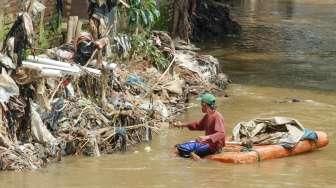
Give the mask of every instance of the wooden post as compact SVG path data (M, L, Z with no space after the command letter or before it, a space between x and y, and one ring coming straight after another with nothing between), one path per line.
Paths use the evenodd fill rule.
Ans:
M102 72L102 74L100 78L101 92L101 105L104 110L107 106L106 92L107 88L107 73L103 66L103 56L102 49L99 49L97 53L97 66ZM104 34L102 33L101 32L100 34L102 25L97 21L93 19L90 19L90 25L92 34L94 39L97 40L100 38L98 37Z
M29 6L28 4L27 12L30 14L32 10L33 6L33 5L36 0L31 0Z
M82 27L83 23L83 21L82 20L78 20L75 34L75 36L76 40L81 32Z
M39 34L40 42L42 41L44 37L46 37L44 33L44 19L45 11L44 9L41 13L40 17L39 30Z
M103 66L102 60L103 62L102 50L99 50L98 53L97 63L100 65L102 73L101 76L101 104L103 109L105 109L107 106L106 91L107 93L107 80L108 76L107 75L107 71Z
M71 10L72 0L66 0L66 2L64 3L66 3L65 7L66 17L69 18Z
M68 18L67 29L67 36L66 43L70 43L72 39L73 35L73 28L72 30L73 26L73 22L72 17L70 17Z
M4 127L3 116L3 108L1 104L0 105L0 130L3 125Z
M73 23L74 21L73 26L72 31L73 29L72 34L73 34L72 39L75 39L76 35L77 28L78 22L78 16L70 16L73 17Z
M68 20L67 31L67 37L66 41L67 43L71 43L71 42L76 36L77 29L80 30L77 25L78 25L78 17L76 16L70 16ZM81 29L81 26L80 27Z

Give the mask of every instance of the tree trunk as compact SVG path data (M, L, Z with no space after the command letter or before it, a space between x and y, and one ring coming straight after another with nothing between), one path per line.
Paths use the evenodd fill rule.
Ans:
M190 37L192 32L191 18L192 8L196 2L196 0L171 0L169 4L169 31L171 35L174 39L180 39L189 42Z
M241 29L239 24L233 20L230 16L230 11L229 7L225 4L212 0L171 0L169 3L169 31L173 39L180 39L189 42L190 39L198 41L207 39L220 38L228 34L239 34Z

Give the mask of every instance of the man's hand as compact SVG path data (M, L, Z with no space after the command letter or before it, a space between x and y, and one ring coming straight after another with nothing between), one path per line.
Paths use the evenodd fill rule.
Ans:
M172 128L183 128L187 126L183 124L179 121L175 122L170 123L169 127Z
M211 138L208 136L198 136L200 137L196 138L196 141L201 143L204 142L205 142Z

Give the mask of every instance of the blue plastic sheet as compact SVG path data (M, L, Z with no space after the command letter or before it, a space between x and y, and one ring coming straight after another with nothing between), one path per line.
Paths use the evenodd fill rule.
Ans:
M301 139L302 140L312 140L314 141L318 140L318 136L315 131L313 131L309 129L305 128L304 130L304 134Z

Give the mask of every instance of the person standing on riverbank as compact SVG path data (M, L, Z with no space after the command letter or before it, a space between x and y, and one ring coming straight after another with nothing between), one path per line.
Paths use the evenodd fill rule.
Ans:
M201 157L204 157L208 155L220 152L225 145L225 132L224 119L220 113L216 109L216 100L215 96L209 93L205 93L200 96L201 104L202 108L201 109L203 113L205 113L204 117L200 120L192 123L186 124L177 123L173 124L173 127L184 128L182 127L187 127L191 130L205 131L205 136L200 136L194 140L186 142L181 144L177 144L176 148L179 155L186 158L191 157L197 160Z

